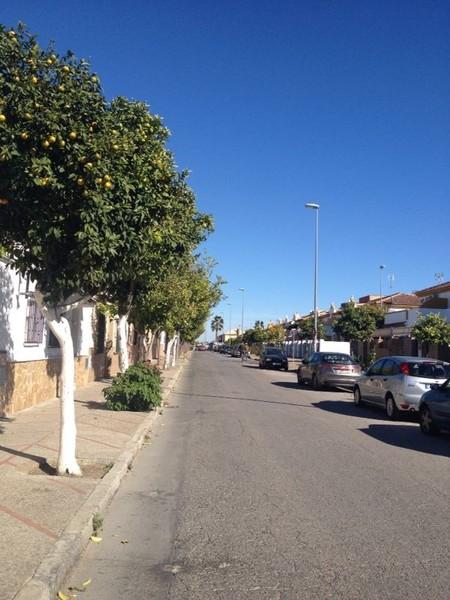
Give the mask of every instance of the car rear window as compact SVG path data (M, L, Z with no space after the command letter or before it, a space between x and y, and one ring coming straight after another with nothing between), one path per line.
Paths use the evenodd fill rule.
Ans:
M322 362L330 363L335 364L353 364L354 362L350 356L349 355L341 354L326 354L322 355Z
M437 362L408 362L409 370L409 374L412 376L425 378L432 379L445 379L450 377L450 365Z
M278 349L274 348L272 349L268 349L266 350L266 354L269 355L284 356L284 352Z

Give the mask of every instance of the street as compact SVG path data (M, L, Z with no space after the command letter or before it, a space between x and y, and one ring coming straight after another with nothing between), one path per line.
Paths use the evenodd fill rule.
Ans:
M368 407L354 407L350 391L317 391L297 387L295 372L261 371L253 360L248 363L212 352L196 352L187 365L147 444L143 448L104 517L102 543L89 545L77 568L66 581L64 590L91 578L83 599L112 600L139 598L162 600L254 599L259 600L360 599L437 600L449 598L450 537L449 533L450 437L426 438L413 420L386 421L384 413Z

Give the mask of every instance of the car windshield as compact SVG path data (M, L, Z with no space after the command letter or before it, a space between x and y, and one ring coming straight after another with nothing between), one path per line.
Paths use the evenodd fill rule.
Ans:
M408 362L409 370L409 375L419 377L430 379L445 379L450 377L450 364L448 364L437 362Z
M334 354L326 354L322 355L322 361L327 363L338 364L353 364L354 362L350 356L345 354L336 354L332 353Z
M283 357L284 356L284 352L279 349L275 348L271 348L266 350L266 355L273 356L279 356Z

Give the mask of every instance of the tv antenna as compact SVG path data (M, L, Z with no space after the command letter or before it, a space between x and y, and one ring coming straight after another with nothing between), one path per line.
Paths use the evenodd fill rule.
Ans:
M435 273L434 277L438 284L442 283L444 280L444 273L442 272L439 272Z

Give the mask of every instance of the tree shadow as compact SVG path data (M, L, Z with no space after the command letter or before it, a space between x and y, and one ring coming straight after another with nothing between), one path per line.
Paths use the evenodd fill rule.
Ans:
M450 434L444 434L435 437L423 435L418 426L414 427L410 425L381 425L375 424L359 430L365 434L382 442L391 445L416 451L439 456L450 457Z
M11 448L0 445L0 450L6 453L26 459L38 463L40 470L47 474L52 475L56 475L56 469L50 465L48 463L45 457L24 452Z
M325 400L323 401L313 402L312 405L319 409L347 416L387 421L388 419L384 412L375 406L373 407L369 405L360 405L356 406L353 402L342 400ZM399 420L404 421L417 421L417 417L412 413L407 413L399 415Z
M271 400L266 400L254 398L231 396L204 394L191 393L172 391L171 393L174 395L186 396L194 398L209 398L216 399L235 400L249 402L253 402L270 404L292 406L304 408L312 408L311 404L304 404L292 402L287 402Z
M90 400L92 401L87 400L87 401L75 399L75 404L80 404L85 406L91 410L108 410L106 407L106 401L98 401Z

